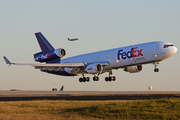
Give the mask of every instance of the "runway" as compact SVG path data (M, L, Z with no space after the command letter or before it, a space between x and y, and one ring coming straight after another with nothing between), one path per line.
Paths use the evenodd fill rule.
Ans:
M180 97L180 91L23 91L25 90L19 91L5 91L1 90L0 93L0 101L7 101L34 100L45 100L43 99L50 100L138 100L151 99L170 98L175 98Z

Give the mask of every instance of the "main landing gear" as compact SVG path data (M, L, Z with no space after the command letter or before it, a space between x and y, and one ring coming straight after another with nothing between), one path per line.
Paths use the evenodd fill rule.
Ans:
M79 78L79 82L89 82L90 80L90 78L88 77L84 77L84 72L82 72L82 74L83 78Z
M105 80L106 82L110 81L109 82L117 80L116 79L116 77L114 76L108 76L110 77L106 77Z
M112 70L110 70L109 73L109 77L106 77L105 80L106 82L110 81L109 82L117 80L116 79L116 77L115 76L111 76L112 74Z
M159 63L160 62L155 62L153 63L155 66L154 72L159 72L159 68L158 70L157 66Z
M90 80L90 78L88 77L82 77L84 78L79 78L79 82L89 82Z
M109 72L109 77L105 77L105 81L108 82L109 80L109 82L117 80L116 79L116 77L114 76L110 76L112 75L112 71L111 70L107 72ZM84 74L83 72L82 75L83 77L79 78L79 82L89 82L90 80L90 78L88 77L84 77ZM94 74L93 81L99 81L99 74Z

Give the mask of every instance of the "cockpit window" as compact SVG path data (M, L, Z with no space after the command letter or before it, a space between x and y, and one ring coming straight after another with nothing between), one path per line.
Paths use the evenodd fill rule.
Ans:
M164 44L164 48L167 48L169 46L165 45Z
M170 45L164 45L164 48L166 48L170 46L173 46L173 44L168 44Z

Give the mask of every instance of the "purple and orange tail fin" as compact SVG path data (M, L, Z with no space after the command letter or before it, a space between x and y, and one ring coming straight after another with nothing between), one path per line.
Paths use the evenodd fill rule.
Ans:
M42 52L49 52L54 50L53 46L49 43L47 39L43 36L41 32L37 32L39 33L35 33L35 35L39 44L40 48L41 48Z

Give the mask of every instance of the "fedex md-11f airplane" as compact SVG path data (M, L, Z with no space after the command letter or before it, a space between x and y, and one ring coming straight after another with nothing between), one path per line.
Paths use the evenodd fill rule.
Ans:
M154 72L158 72L157 64L159 64L159 62L168 58L175 54L177 52L177 48L172 44L168 42L158 41L134 45L123 47L112 49L96 52L85 54L75 56L63 59L62 59L66 54L66 53L65 49L61 48L55 49L53 47L40 32L35 34L39 44L42 51L35 54L34 53L34 58L36 62L40 62L39 64L37 63L28 64L24 63L11 63L5 56L4 58L7 64L12 65L10 64L17 65L28 65L32 66L36 69L40 69L43 73L44 72L57 75L70 76L75 76L79 75L83 76L79 78L79 82L89 82L90 78L89 77L85 77L86 74L92 74L94 75L93 80L98 82L99 78L98 76L108 71L109 75L109 76L105 78L105 82L111 81L115 81L116 77L112 75L112 70L121 68L125 71L131 73L136 73L141 71L143 67L141 65L153 63L155 67Z

